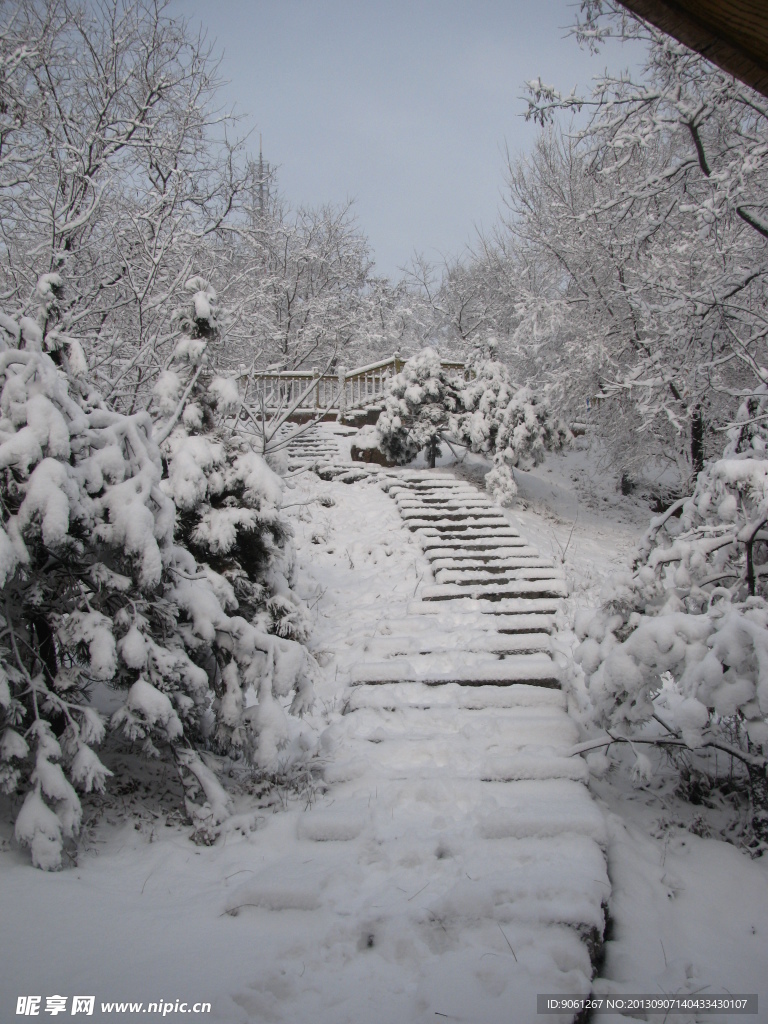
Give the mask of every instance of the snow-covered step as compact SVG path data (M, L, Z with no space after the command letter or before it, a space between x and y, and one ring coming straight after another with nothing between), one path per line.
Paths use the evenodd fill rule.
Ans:
M290 440L286 444L287 450L301 450L299 451L311 450L340 451L335 441L315 439L306 437L298 437Z
M423 549L426 556L430 561L440 560L453 561L457 566L474 560L483 563L492 563L510 560L516 560L524 564L537 561L547 561L551 564L552 560L542 556L538 550L522 542L518 543L513 539L497 546L483 542L487 546L477 547L468 543L466 547L451 539L442 543L430 538Z
M419 637L405 635L376 637L367 644L365 654L383 657L408 656L412 654L455 654L457 650L469 653L486 653L508 656L524 653L549 652L551 645L551 636L545 631L522 633L518 635L501 634L497 628L490 631L474 631L470 636L458 629L453 633Z
M478 526L506 529L506 522L493 511L482 513L474 509L470 512L457 510L453 511L438 510L433 513L423 510L400 510L402 518L411 529L429 526L439 529L455 530Z
M494 509L482 510L476 509L466 510L455 508L426 509L422 507L417 509L400 509L401 517L408 523L415 521L423 521L438 528L443 525L453 528L460 524L469 525L497 526L506 529L506 522Z
M461 559L472 558L482 559L495 558L543 558L541 551L507 527L501 529L497 528L489 531L490 536L452 535L445 535L441 530L435 534L428 529L421 530L418 535L422 548L428 557L455 558Z
M452 502L458 501L481 504L491 506L495 504L489 497L472 488L440 488L435 491L416 491L411 488L398 488L392 487L389 492L399 504L411 502L425 504Z
M419 780L442 778L448 769L452 779L485 782L515 783L524 780L567 780L585 783L589 775L586 763L579 757L558 756L550 751L533 747L527 752L504 754L481 754L475 745L455 741L452 747L444 741L415 740L402 740L398 742L355 744L350 741L345 743L345 749L350 759L364 759L368 770L373 771L381 778Z
M491 502L486 502L465 497L436 499L432 501L426 501L410 499L404 499L398 495L394 501L401 513L406 512L412 513L420 510L424 512L436 513L445 510L450 510L467 513L472 512L484 513L491 512L499 516L499 507Z
M494 503L484 498L465 495L456 495L452 492L450 496L427 497L414 497L410 495L406 496L403 491L395 495L395 501L399 508L406 509L413 509L417 508L428 509L453 508L476 509L495 509Z
M421 709L438 708L462 709L468 711L479 711L485 709L532 707L566 708L566 695L559 689L549 688L528 684L518 684L513 687L495 684L489 684L468 688L453 682L437 687L415 682L399 682L357 687L350 691L346 705L348 713L364 708L402 709L407 708Z
M581 836L604 848L607 841L605 818L582 782L564 778L505 781L452 778L447 786L445 772L415 786L408 778L382 779L377 792L378 811L376 824L380 839L397 836L405 837L409 848L423 836L436 834L432 823L439 814L443 820L437 831L445 841L447 824L455 822L451 832L457 853L461 851L462 841L488 840L487 856L494 856L492 846L499 842L499 855L509 851L509 840L545 840ZM370 777L362 779L360 793L370 793ZM506 867L513 874L514 858ZM604 872L594 877L605 878Z
M426 614L443 616L448 600L452 611L475 612L514 616L530 614L555 615L561 608L560 600L547 597L526 598L522 597L493 600L474 597L468 593L465 588L459 588L459 595L453 598L445 598L446 604L441 601L438 605L428 600L411 601L408 606L408 613L412 615Z
M501 585L523 580L563 580L562 574L552 567L521 567L494 571L476 568L460 569L438 569L433 572L437 583L456 584L463 586L482 585L490 583Z
M425 710L410 708L385 709L373 707L362 708L353 716L348 716L335 727L343 730L345 737L377 744L399 742L406 736L409 742L438 742L448 747L471 744L486 752L507 754L536 746L554 750L560 755L569 754L579 737L578 728L562 707L551 703L479 710L470 715L449 706L438 706Z
M358 664L351 672L352 685L375 684L395 682L420 682L430 685L442 685L450 683L472 686L489 684L512 685L523 683L543 686L556 687L560 685L558 668L546 654L522 654L503 659L493 659L489 656L463 654L459 655L428 654L409 657L395 657L381 661Z
M350 462L346 463L332 462L318 462L313 467L318 476L324 480L337 480L341 482L350 484L378 477L378 468L372 468L361 463Z
M451 541L455 544L471 540L478 540L487 542L497 542L501 544L508 544L520 539L520 535L509 527L460 525L446 524L441 528L434 523L426 523L420 528L412 522L408 524L410 529L417 530L424 541L442 540Z
M504 531L508 529L507 521L503 517L494 512L484 514L472 512L451 514L447 515L442 512L432 514L416 513L412 514L400 512L407 525L412 530L423 527L439 530L444 533L449 532L464 531L473 527L479 527L486 531L493 527Z
M438 583L422 588L421 598L426 601L441 601L465 596L477 599L497 600L507 598L566 597L568 592L567 583L562 579L548 579L544 580L514 580L507 583L491 583L462 585L458 583Z
M563 780L523 780L510 784L510 797L505 806L497 808L494 813L484 816L478 823L478 834L485 839L497 839L556 836L564 833L585 835L604 845L606 841L605 819L585 787L575 781Z
M500 578L507 571L531 569L556 571L551 558L448 558L437 556L431 558L427 556L433 573L439 570L461 572L465 574L476 572L481 572L487 575L487 579Z
M409 481L415 483L425 483L431 486L439 486L444 482L454 486L457 482L457 478L450 473L442 470L425 470L402 468L398 475L401 481Z
M428 603L424 605L425 612L416 611L408 618L388 618L381 621L374 636L404 636L408 637L419 636L435 637L437 631L428 616L439 617L439 629L441 633L453 636L468 630L474 635L499 633L504 634L551 633L553 626L552 614L493 615L486 612L462 611L460 602L446 602L438 605ZM367 638L356 643L367 642Z
M429 535L431 531L422 531L425 536L423 546L426 553L439 552L455 557L478 555L485 553L501 556L510 555L515 557L538 556L539 551L516 533L508 528L502 536L494 535L483 538L466 537L454 538Z
M480 844L472 861L471 878L481 881L482 888L490 890L497 918L501 923L529 921L541 924L564 924L575 930L586 927L601 931L604 923L603 910L610 888L604 857L600 846L590 837L568 835L551 838L509 839ZM470 894L457 885L456 896Z
M431 483L427 481L410 481L404 480L399 472L396 478L391 480L388 486L391 493L401 493L417 495L436 495L458 493L479 497L488 498L487 494L473 485L465 482L461 482L451 478L440 478Z

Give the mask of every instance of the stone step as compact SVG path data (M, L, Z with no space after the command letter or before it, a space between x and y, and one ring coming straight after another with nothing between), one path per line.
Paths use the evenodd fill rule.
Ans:
M454 654L458 650L465 653L487 653L508 656L512 656L523 653L548 652L551 646L551 638L548 632L540 631L515 634L501 634L496 628L489 631L455 629L450 633L441 633L437 635L415 637L407 634L396 636L378 636L366 644L365 654L380 657L407 657L413 654Z
M425 553L433 572L441 569L462 572L481 571L492 574L501 574L508 570L515 569L549 569L554 568L553 560L532 555L521 557L510 556L504 557L496 557L489 555L483 558L470 554L463 558L447 557L443 553L430 551Z
M497 507L490 500L480 497L474 497L467 495L456 495L432 497L415 497L405 492L401 492L394 495L395 503L401 508L424 508L428 509L443 508L476 508L491 509Z
M356 665L351 672L352 685L375 684L398 682L420 682L432 686L456 683L466 686L474 686L490 684L501 685L527 684L552 687L560 687L559 670L553 661L546 654L522 654L502 659L493 659L479 655L446 656L425 654L408 657L395 657L381 661L373 661Z
M453 474L443 470L425 470L401 468L398 474L399 480L420 483L427 483L438 486L444 482L452 484L461 483Z
M494 583L502 584L522 580L563 580L562 574L553 567L523 566L525 567L500 567L493 572L483 568L450 569L440 568L434 568L435 581L439 583L456 583L464 586L477 584Z
M481 528L486 531L486 535L512 535L506 520L497 513L479 514L462 513L448 516L438 512L434 516L421 514L410 515L400 513L409 529L414 530L422 528L427 528L439 531L444 536L450 533L463 532L472 528ZM492 528L494 533L488 533Z
M341 464L337 463L319 463L314 467L317 474L322 480L337 480L341 482L351 484L377 476L377 471L367 468L363 468L362 464L358 463Z
M567 583L561 579L548 579L544 580L519 580L506 583L461 584L457 583L439 583L423 587L420 598L426 601L443 601L464 596L477 599L498 600L509 598L566 597L568 593Z
M479 540L489 544L507 545L521 540L520 535L509 527L499 527L446 524L441 530L436 524L427 522L421 527L411 523L407 524L409 529L417 531L424 542L423 546L428 546L428 542L432 542L442 540L456 545L471 540Z
M447 636L462 635L466 632L476 635L551 633L553 628L552 614L489 614L485 612L457 610L454 605L462 602L445 602L441 603L425 603L425 612L417 611L409 618L387 618L380 623L373 640L380 636L389 639L393 636L426 637L431 639L440 634ZM369 638L361 638L358 643L367 643ZM439 620L436 624L428 616Z
M441 509L432 511L423 509L404 509L400 508L400 515L409 527L414 522L422 524L438 526L445 525L453 527L459 524L473 525L496 526L506 527L506 520L493 510L482 511L477 509L469 510L454 510L448 511Z
M505 598L493 601L483 598L476 598L466 593L465 589L460 588L459 596L437 603L423 600L410 602L407 610L410 615L426 614L443 616L448 607L454 612L478 612L495 616L510 616L514 618L520 615L555 615L561 608L561 600L547 597L523 598L525 597Z
M455 743L452 748L444 742L402 740L397 742L363 743L344 742L349 759L363 759L370 770L374 770L379 778L419 780L444 778L448 769L452 780L476 780L484 782L517 782L521 780L566 780L586 782L589 774L586 762L580 757L558 756L546 748L507 754L482 754L467 745Z
M427 709L363 707L350 716L346 716L337 728L343 728L345 741L351 738L373 744L400 742L406 737L408 743L438 742L449 748L471 744L486 752L509 754L531 747L548 747L563 756L569 755L579 738L578 727L561 706L545 704L475 710L472 714L460 714L450 706L438 706Z
M521 557L529 554L539 556L539 551L509 527L500 538L498 534L479 538L468 536L459 538L434 536L429 536L430 531L424 530L424 552L444 552L448 557L455 553L466 557L485 553Z
M469 483L461 481L451 477L442 477L431 482L423 480L409 480L403 478L402 471L398 471L392 479L391 487L403 491L407 491L415 494L436 493L447 493L453 491L479 496L488 497L481 489Z
M400 682L396 683L382 683L376 686L359 686L350 690L345 706L347 713L364 708L377 708L394 710L444 708L453 710L460 709L473 712L488 709L532 707L537 708L547 707L564 709L567 703L565 694L559 689L523 683L512 686L493 684L481 685L469 688L456 683L450 683L440 686L432 686L417 682Z
M395 497L395 504L400 511L412 513L419 512L434 514L441 512L492 512L498 515L500 510L489 502L481 502L466 498L452 498L451 500L428 502L405 501Z
M377 791L378 817L377 828L380 838L400 836L411 846L427 834L434 834L434 819L439 815L445 824L435 830L444 836L447 823L453 824L450 833L460 850L463 836L472 843L473 856L483 856L484 843L478 844L477 839L490 840L488 856L493 856L493 845L499 843L499 851L508 854L510 840L525 841L544 840L581 836L603 847L607 841L605 819L582 782L566 779L546 779L503 781L454 778L448 787L444 786L444 772L415 787L407 775L397 779L382 779ZM325 777L353 777L354 770L351 757L346 766L330 764ZM362 779L358 793L370 797L370 776ZM354 799L356 792L354 782L349 788L349 799ZM592 877L604 879L604 871Z
M452 538L443 543L431 538L423 540L423 550L427 558L435 560L453 561L459 568L463 563L475 560L485 562L496 562L504 560L539 560L543 558L540 551L522 541L518 542L513 538L504 541L497 546L492 544L482 547L475 546L471 543L467 543L466 547ZM488 543L483 541L484 546Z

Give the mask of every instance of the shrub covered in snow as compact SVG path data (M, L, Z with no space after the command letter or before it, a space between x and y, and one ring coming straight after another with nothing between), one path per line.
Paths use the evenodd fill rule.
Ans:
M599 725L621 736L634 734L653 717L664 724L666 740L697 749L715 746L729 751L744 765L753 805L752 824L759 843L768 841L768 787L766 779L768 740L768 461L762 429L755 424L756 402L765 404L763 396L742 406L723 458L709 464L699 475L693 493L653 520L636 556L633 571L617 576L606 589L601 609L579 613L575 627L582 641L575 656L585 673L592 715Z
M450 416L457 408L457 385L453 376L442 367L439 355L434 349L426 348L406 362L401 372L389 380L385 407L377 423L379 446L386 456L399 465L411 462L422 449L426 449L429 465L433 467L440 452L439 441L448 428Z
M493 467L486 479L487 486L501 504L510 504L518 493L512 470L516 467L524 469L534 467L543 461L546 450L561 449L569 435L566 427L552 415L547 402L526 387L520 388L513 383L505 366L494 358L478 358L473 362L471 379L460 392L459 410L452 420L452 431L457 440L472 451L493 457Z
M423 447L427 449L430 465L434 466L440 438L444 438L493 459L493 467L486 479L489 489L502 504L510 503L518 493L512 470L534 466L542 461L546 449L560 449L569 435L567 429L553 417L546 402L527 388L519 388L511 382L506 367L494 358L477 357L471 364L471 380L463 383L443 368L438 354L432 349L425 349L406 363L402 372L390 381L386 403L377 425L380 448L399 465L411 461Z
M48 869L60 866L63 838L76 834L82 817L78 792L103 788L110 773L95 751L108 728L122 734L149 755L165 752L174 759L187 786L190 812L198 822L214 827L226 812L227 796L197 751L203 748L268 764L291 736L300 742L301 725L287 720L281 702L293 692L293 711L302 712L311 701L312 664L303 646L270 634L248 593L241 607L230 563L245 555L233 550L244 535L259 547L261 598L268 600L269 554L277 555L286 530L279 522L280 482L257 455L204 438L183 421L170 436L167 475L148 412L125 415L112 410L80 379L66 374L19 329L14 335L11 318L2 318L7 341L0 352L0 459L2 504L0 575L4 601L0 616L0 788L25 796L16 823L16 839L30 847L34 864ZM194 516L195 555L177 534L177 500L181 516ZM205 389L215 407L230 389L212 379ZM119 707L108 717L97 709L110 705L104 687L119 693ZM226 516L243 498L245 523L230 523Z

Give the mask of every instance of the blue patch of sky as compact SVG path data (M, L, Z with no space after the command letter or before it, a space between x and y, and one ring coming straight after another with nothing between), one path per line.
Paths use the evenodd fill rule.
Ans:
M614 43L596 57L581 49L568 33L579 5L559 0L222 0L179 0L178 9L194 24L201 23L222 54L223 99L244 114L241 128L252 130L250 151L256 156L261 132L265 159L277 168L279 188L291 205L354 201L357 220L369 239L378 272L395 278L416 250L432 260L458 252L475 237L476 228L492 228L502 199L506 147L514 157L531 148L537 128L525 120L525 81L538 77L564 91L588 88L590 79L608 66L617 71L641 55Z

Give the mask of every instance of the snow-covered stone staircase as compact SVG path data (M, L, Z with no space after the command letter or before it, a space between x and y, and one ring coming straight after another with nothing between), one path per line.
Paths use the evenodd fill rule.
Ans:
M288 460L288 468L292 471L303 469L312 469L324 480L338 479L345 483L354 483L377 475L378 470L342 457L337 439L326 424L313 424L298 432L293 425L285 428L285 434L294 434L285 444Z
M353 842L366 864L364 904L369 908L359 940L390 959L401 945L402 963L411 955L420 957L418 992L409 1010L394 995L391 1015L427 1021L439 1017L476 1022L536 1021L536 993L587 994L601 946L610 886L606 872L604 819L586 789L586 764L569 753L579 736L567 712L552 647L555 614L566 591L562 575L512 528L501 509L479 490L442 471L383 470L377 474L409 530L414 531L429 562L409 604L382 617L350 669L345 714L325 735L327 800L306 811L301 821L301 837L320 842ZM573 1012L547 1018L572 1022Z

